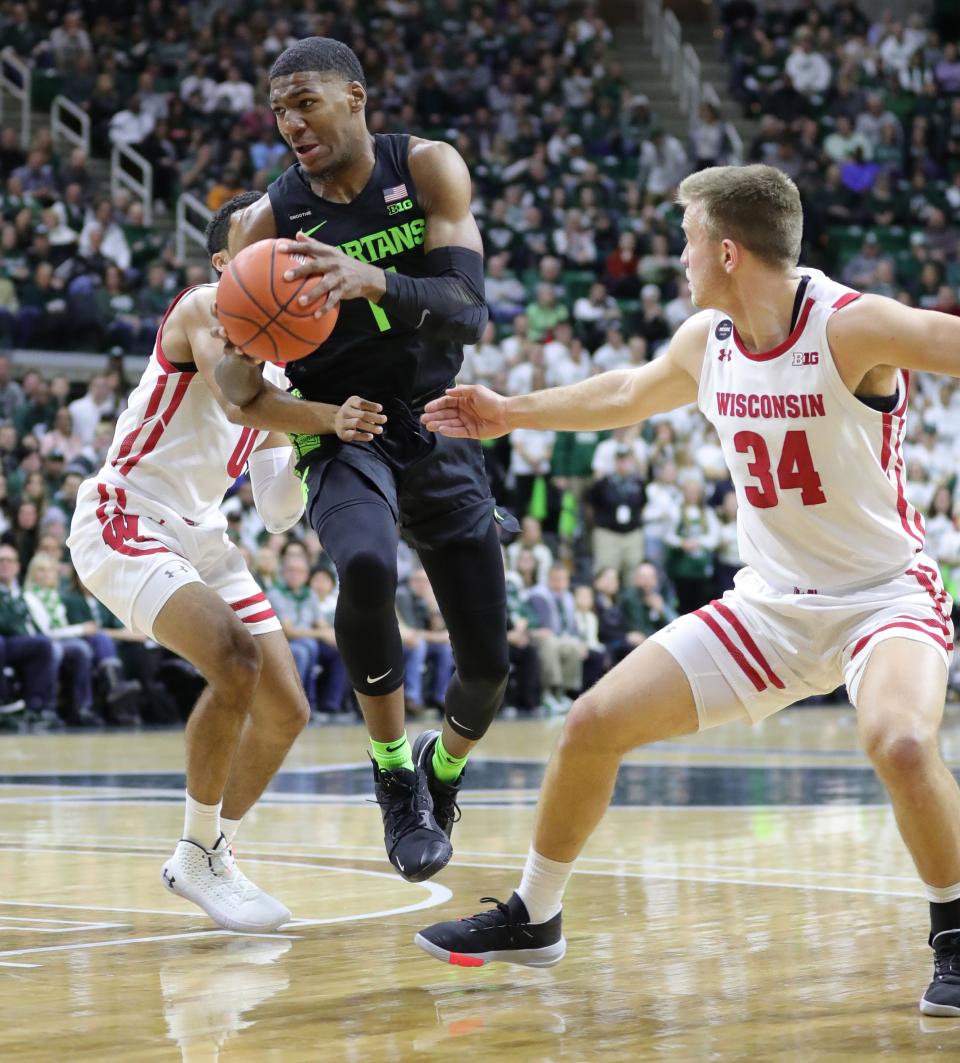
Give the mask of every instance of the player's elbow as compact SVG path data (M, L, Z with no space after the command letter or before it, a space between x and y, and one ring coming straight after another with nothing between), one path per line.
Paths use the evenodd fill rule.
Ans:
M451 340L459 344L475 345L482 339L489 317L489 312L485 303L470 303L462 305L452 316L437 325L434 331L438 337Z
M260 513L266 531L272 535L282 534L288 531L298 523L304 514L305 508L302 502L295 511L291 509L285 513L275 512Z

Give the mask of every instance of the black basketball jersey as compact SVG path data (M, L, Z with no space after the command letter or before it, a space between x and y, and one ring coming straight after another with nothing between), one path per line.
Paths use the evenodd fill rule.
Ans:
M288 169L268 187L278 238L290 238L300 231L366 262L413 277L427 275L424 263L425 219L407 163L409 135L375 134L375 165L366 186L351 203L326 201L311 190L308 178L298 163ZM407 402L439 391L457 375L463 359L462 346L452 341L425 337L415 328L390 318L379 306L365 299L341 301L339 318L329 338L313 354L285 366L288 378L306 399L339 405L354 394L379 402L397 397Z

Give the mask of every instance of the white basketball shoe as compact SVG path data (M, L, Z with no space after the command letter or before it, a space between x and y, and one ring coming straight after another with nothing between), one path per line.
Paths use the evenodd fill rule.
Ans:
M291 920L291 913L283 904L260 889L241 872L222 834L213 850L207 850L197 843L184 839L179 841L173 855L162 869L162 884L173 893L198 905L219 925L230 930L249 933L269 933Z

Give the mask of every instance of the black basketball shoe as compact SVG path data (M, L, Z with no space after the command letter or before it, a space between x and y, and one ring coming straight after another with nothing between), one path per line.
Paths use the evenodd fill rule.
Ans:
M448 863L452 855L452 847L446 835L437 824L433 814L433 806L426 777L422 772L399 768L385 771L374 761L373 766L376 800L380 806L384 825L384 841L389 860L405 879L416 882L431 878Z
M931 944L935 952L935 961L934 978L920 1001L920 1009L925 1015L940 1016L960 1016L960 930L947 930L933 936Z
M417 772L425 773L433 803L433 813L436 821L449 839L454 823L460 819L460 809L457 800L466 769L462 771L460 776L455 783L442 782L435 777L432 762L435 745L441 733L435 730L427 730L418 736L412 750L412 756Z
M489 896L480 901L494 903L497 907L469 918L435 924L418 933L415 938L416 944L433 957L451 964L472 967L495 961L499 961L532 967L550 967L560 962L566 952L566 942L562 935L560 911L546 923L530 924L525 904L514 892L505 904Z

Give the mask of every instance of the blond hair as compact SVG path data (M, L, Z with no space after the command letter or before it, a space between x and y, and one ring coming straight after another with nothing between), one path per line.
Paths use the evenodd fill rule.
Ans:
M799 260L803 225L803 216L799 192L793 181L779 169L765 165L710 167L688 176L679 185L676 202L684 208L694 204L701 207L705 226L709 235L716 240L731 239L768 264L782 266L795 266Z

